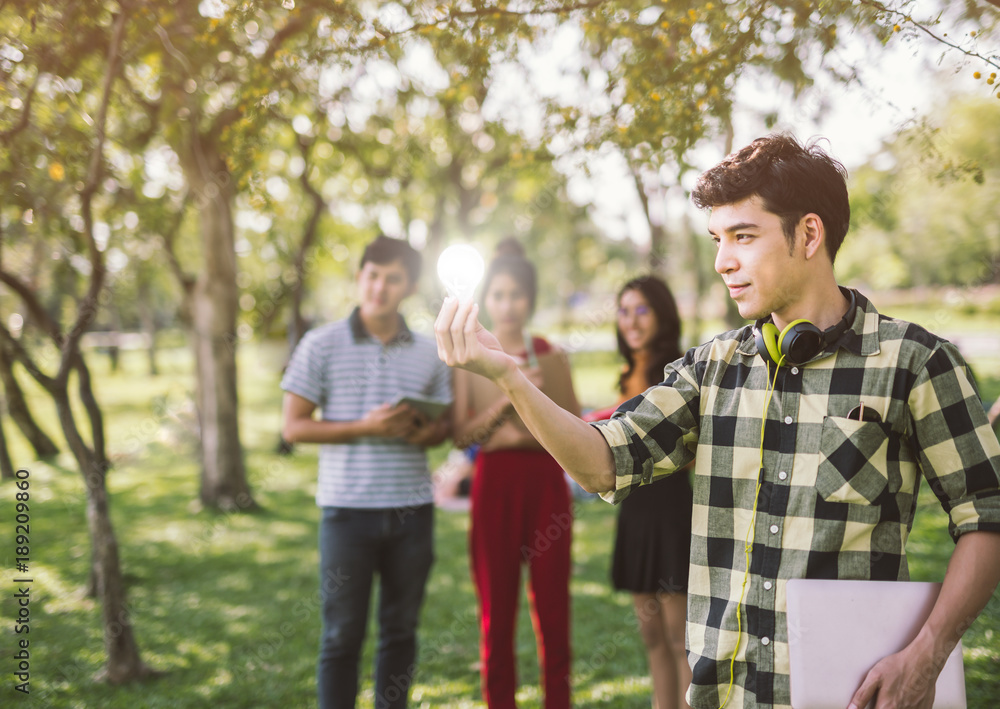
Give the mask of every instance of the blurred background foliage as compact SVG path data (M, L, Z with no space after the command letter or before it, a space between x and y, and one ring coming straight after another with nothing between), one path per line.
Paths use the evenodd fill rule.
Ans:
M2 12L2 200L3 268L28 282L51 312L70 318L89 269L78 195L95 143L92 128L113 17L126 12L122 67L114 79L93 237L107 267L107 297L94 325L99 329L150 332L177 325L185 312L182 277L196 278L208 251L232 249L238 260L229 300L236 304L238 339L300 334L293 304L312 322L342 315L351 300L350 278L363 243L380 230L422 247L428 264L452 240L471 240L487 254L502 236L517 235L538 264L562 264L542 278L541 305L558 313L545 324L570 325L584 314L572 308L610 294L626 275L649 266L677 279L677 289L712 314L725 305L720 293L704 305L712 279L711 256L685 213L667 214L670 190L682 193L699 143L731 145L734 93L741 78L766 72L802 96L823 71L850 82L850 70L823 60L846 34L867 36L874 45L917 26L903 22L913 3L798 2L521 4L517 10L485 4L459 6L291 2L281 4L208 0L198 3L5 3ZM970 286L997 282L996 166L998 105L993 95L942 102L940 111L906 128L851 177L855 222L839 266L844 279L878 289L935 285ZM607 237L590 219L591 204L569 198L567 166L587 170L579 155L600 149L624 155L649 222L649 244ZM559 70L575 94L538 95L528 79L528 53L570 30L580 44ZM977 27L980 44L996 24L996 11L970 1L957 21L960 28ZM232 233L231 246L211 237L221 227L207 215L219 192L224 195ZM440 290L429 273L411 310L432 310ZM19 299L6 290L0 296L4 312L31 319ZM526 101L534 106L536 125L512 116ZM524 101L503 103L513 84Z

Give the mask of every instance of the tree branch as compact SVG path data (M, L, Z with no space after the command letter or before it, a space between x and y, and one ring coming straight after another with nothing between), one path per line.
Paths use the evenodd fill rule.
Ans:
M547 15L562 15L581 10L591 10L608 3L608 0L592 0L588 2L571 3L545 8L534 8L521 11L498 7L486 7L470 10L456 10L446 7L440 17L424 22L416 22L403 30L389 31L382 28L375 28L375 36L364 44L343 48L344 50L363 52L380 48L386 39L403 36L426 29L436 29L443 23L447 25L454 21L471 20L476 21L492 17L519 18Z
M45 309L30 286L15 275L2 267L2 254L0 254L0 281L21 297L35 321L41 325L43 329L59 348L62 344L63 337L58 324ZM2 227L0 227L0 247L3 243L2 232Z
M13 137L27 127L31 109L33 98L35 94L41 72L38 71L29 89L26 97L24 101L23 109L17 123L7 130L0 133L0 142L7 145Z
M57 379L65 382L74 363L73 358L83 333L95 318L98 306L98 297L103 285L105 271L103 255L97 245L94 233L93 208L92 201L100 180L103 166L103 150L106 138L106 126L113 85L119 71L121 57L120 52L123 41L127 15L124 5L119 5L120 12L117 17L107 54L107 67L103 81L102 98L95 125L96 135L85 184L80 192L81 210L85 225L84 235L88 246L91 274L89 286L77 312L77 318L61 348L63 354Z
M19 361L33 378L45 389L50 393L54 391L56 384L56 380L43 373L18 340L14 338L4 324L0 321L0 340L3 340L8 348L8 352L12 353L15 360Z
M936 41L954 49L972 58L980 60L996 68L1000 68L1000 62L995 58L983 56L977 52L970 51L936 34L923 24L913 19L911 15L888 7L878 0L860 0L861 4L892 15L910 23ZM990 4L1000 7L1000 0L987 0Z
M78 375L78 393L87 413L92 434L92 448L98 460L106 463L106 446L104 432L103 416L99 404L94 396L90 373L82 354L78 350L74 357L73 366L76 370Z
M260 60L263 65L268 64L285 41L303 28L306 24L305 18L300 14L290 20L279 30L273 35L267 47Z
M175 240L182 224L189 196L185 193L181 206L176 213L174 221L170 226L161 236L168 259L168 263L178 282L187 296L194 288L196 278L185 272L176 253Z

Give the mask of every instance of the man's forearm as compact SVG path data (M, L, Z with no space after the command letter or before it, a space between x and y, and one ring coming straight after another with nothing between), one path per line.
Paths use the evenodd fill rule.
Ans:
M359 438L371 435L364 421L327 421L302 418L286 422L283 431L283 438L290 443L309 443L334 444L349 443Z
M1000 533L982 531L965 533L958 541L949 563L940 594L931 613L917 637L931 643L935 653L935 658L940 658L942 663L968 628L986 605L1000 581Z
M615 483L613 455L603 436L591 426L573 414L563 409L545 395L531 383L519 368L513 367L495 382L508 398L529 431L569 474L587 490L593 492L602 492L613 489Z

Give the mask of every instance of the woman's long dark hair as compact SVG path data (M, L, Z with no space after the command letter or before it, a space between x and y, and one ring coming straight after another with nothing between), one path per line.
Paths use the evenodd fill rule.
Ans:
M646 383L651 386L662 381L665 366L682 356L680 345L681 321L674 297L665 282L656 276L648 275L629 280L619 292L617 301L620 306L622 296L628 291L635 290L642 294L652 309L657 321L657 330L649 346L651 357L645 375ZM635 359L632 351L623 338L620 328L616 325L616 333L619 352L628 364L618 379L619 393L624 393L625 382L629 379L635 369Z

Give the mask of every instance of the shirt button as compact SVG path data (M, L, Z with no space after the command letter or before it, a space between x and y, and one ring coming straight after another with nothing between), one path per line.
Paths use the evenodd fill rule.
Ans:
M799 372L799 371L798 367L792 367L791 372L793 375L797 375Z
M793 422L793 418L790 416L786 416L784 419L784 423L786 424L790 424Z
M779 479L784 481L787 477L787 472L785 471L780 471L778 475Z
M761 644L766 646L770 644L770 640L769 638L765 636L766 637L761 638Z
M772 582L768 581L765 581L763 585L765 590L770 590L772 587Z
M778 525L774 524L772 525L771 525L769 529L772 534L776 534L777 533L779 529Z

